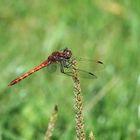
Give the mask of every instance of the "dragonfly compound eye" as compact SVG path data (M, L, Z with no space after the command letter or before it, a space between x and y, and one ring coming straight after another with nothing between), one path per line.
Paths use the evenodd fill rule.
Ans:
M64 48L63 54L66 59L67 59L71 58L72 54L71 49L70 51L67 47L65 50Z

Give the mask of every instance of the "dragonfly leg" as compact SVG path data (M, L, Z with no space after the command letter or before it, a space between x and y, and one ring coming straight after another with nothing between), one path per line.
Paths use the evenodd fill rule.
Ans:
M64 72L64 67L62 61L60 61L60 70L63 74Z
M69 75L67 76L72 76L72 72L68 71L66 72L64 68L63 61L61 61L60 64L60 71L64 74ZM67 68L69 67L64 67Z
M72 65L70 61L71 60L65 59L64 58L60 61L61 65L63 65L64 68L70 68Z
M72 72L64 72L64 74L68 76L72 76L73 75Z

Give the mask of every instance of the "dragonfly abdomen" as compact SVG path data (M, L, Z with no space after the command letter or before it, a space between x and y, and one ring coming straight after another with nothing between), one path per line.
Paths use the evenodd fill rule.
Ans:
M19 77L12 81L10 83L8 86L11 86L19 82L27 77L37 71L41 69L46 66L48 66L49 63L43 63L41 64L28 72Z

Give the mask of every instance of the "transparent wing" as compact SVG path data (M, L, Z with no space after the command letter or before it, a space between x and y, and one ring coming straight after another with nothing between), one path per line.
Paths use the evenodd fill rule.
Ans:
M99 60L95 60L83 58L79 58L77 57L73 59L77 59L76 60L78 64L79 72L82 77L93 79L91 78L97 78L101 73L104 68L105 67L103 62Z
M92 79L97 79L95 78L99 77L101 70L105 69L104 68L104 65L102 61L96 60L87 59L83 58L73 58L71 59L76 59L76 60L78 64L78 71L81 78ZM60 63L55 63L50 65L45 69L47 69L46 72L47 73L59 76L62 74L59 74L63 71L61 71L61 67ZM69 62L70 61L66 61L67 63L64 64L68 66L69 67L64 67L63 65L64 74L68 76L72 76L72 69L71 64L68 64L72 61Z
M97 60L97 62L92 64L92 61L88 62L90 61L82 61L82 62L81 64L81 60L77 62L78 64L78 69L77 69L81 78L93 79L97 78L100 72L103 67L103 63L100 61L98 62ZM70 64L70 67L66 68L67 67L63 67L64 71L64 75L65 74L69 76L72 76L72 67Z

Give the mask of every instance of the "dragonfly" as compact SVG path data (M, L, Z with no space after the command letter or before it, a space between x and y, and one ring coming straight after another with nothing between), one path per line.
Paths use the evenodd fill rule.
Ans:
M8 86L12 86L18 83L22 80L29 76L35 72L45 67L47 67L52 64L59 63L60 65L60 69L61 73L65 74L69 76L72 76L72 72L68 71L65 71L65 69L69 69L72 65L72 51L70 49L66 48L61 51L56 51L54 52L50 55L49 55L47 59L39 65L33 69L29 71L22 75L10 82ZM94 78L96 78L96 75L94 73L80 69L77 69L83 73L85 73L91 77ZM97 63L99 64L103 64L103 62L98 60Z

